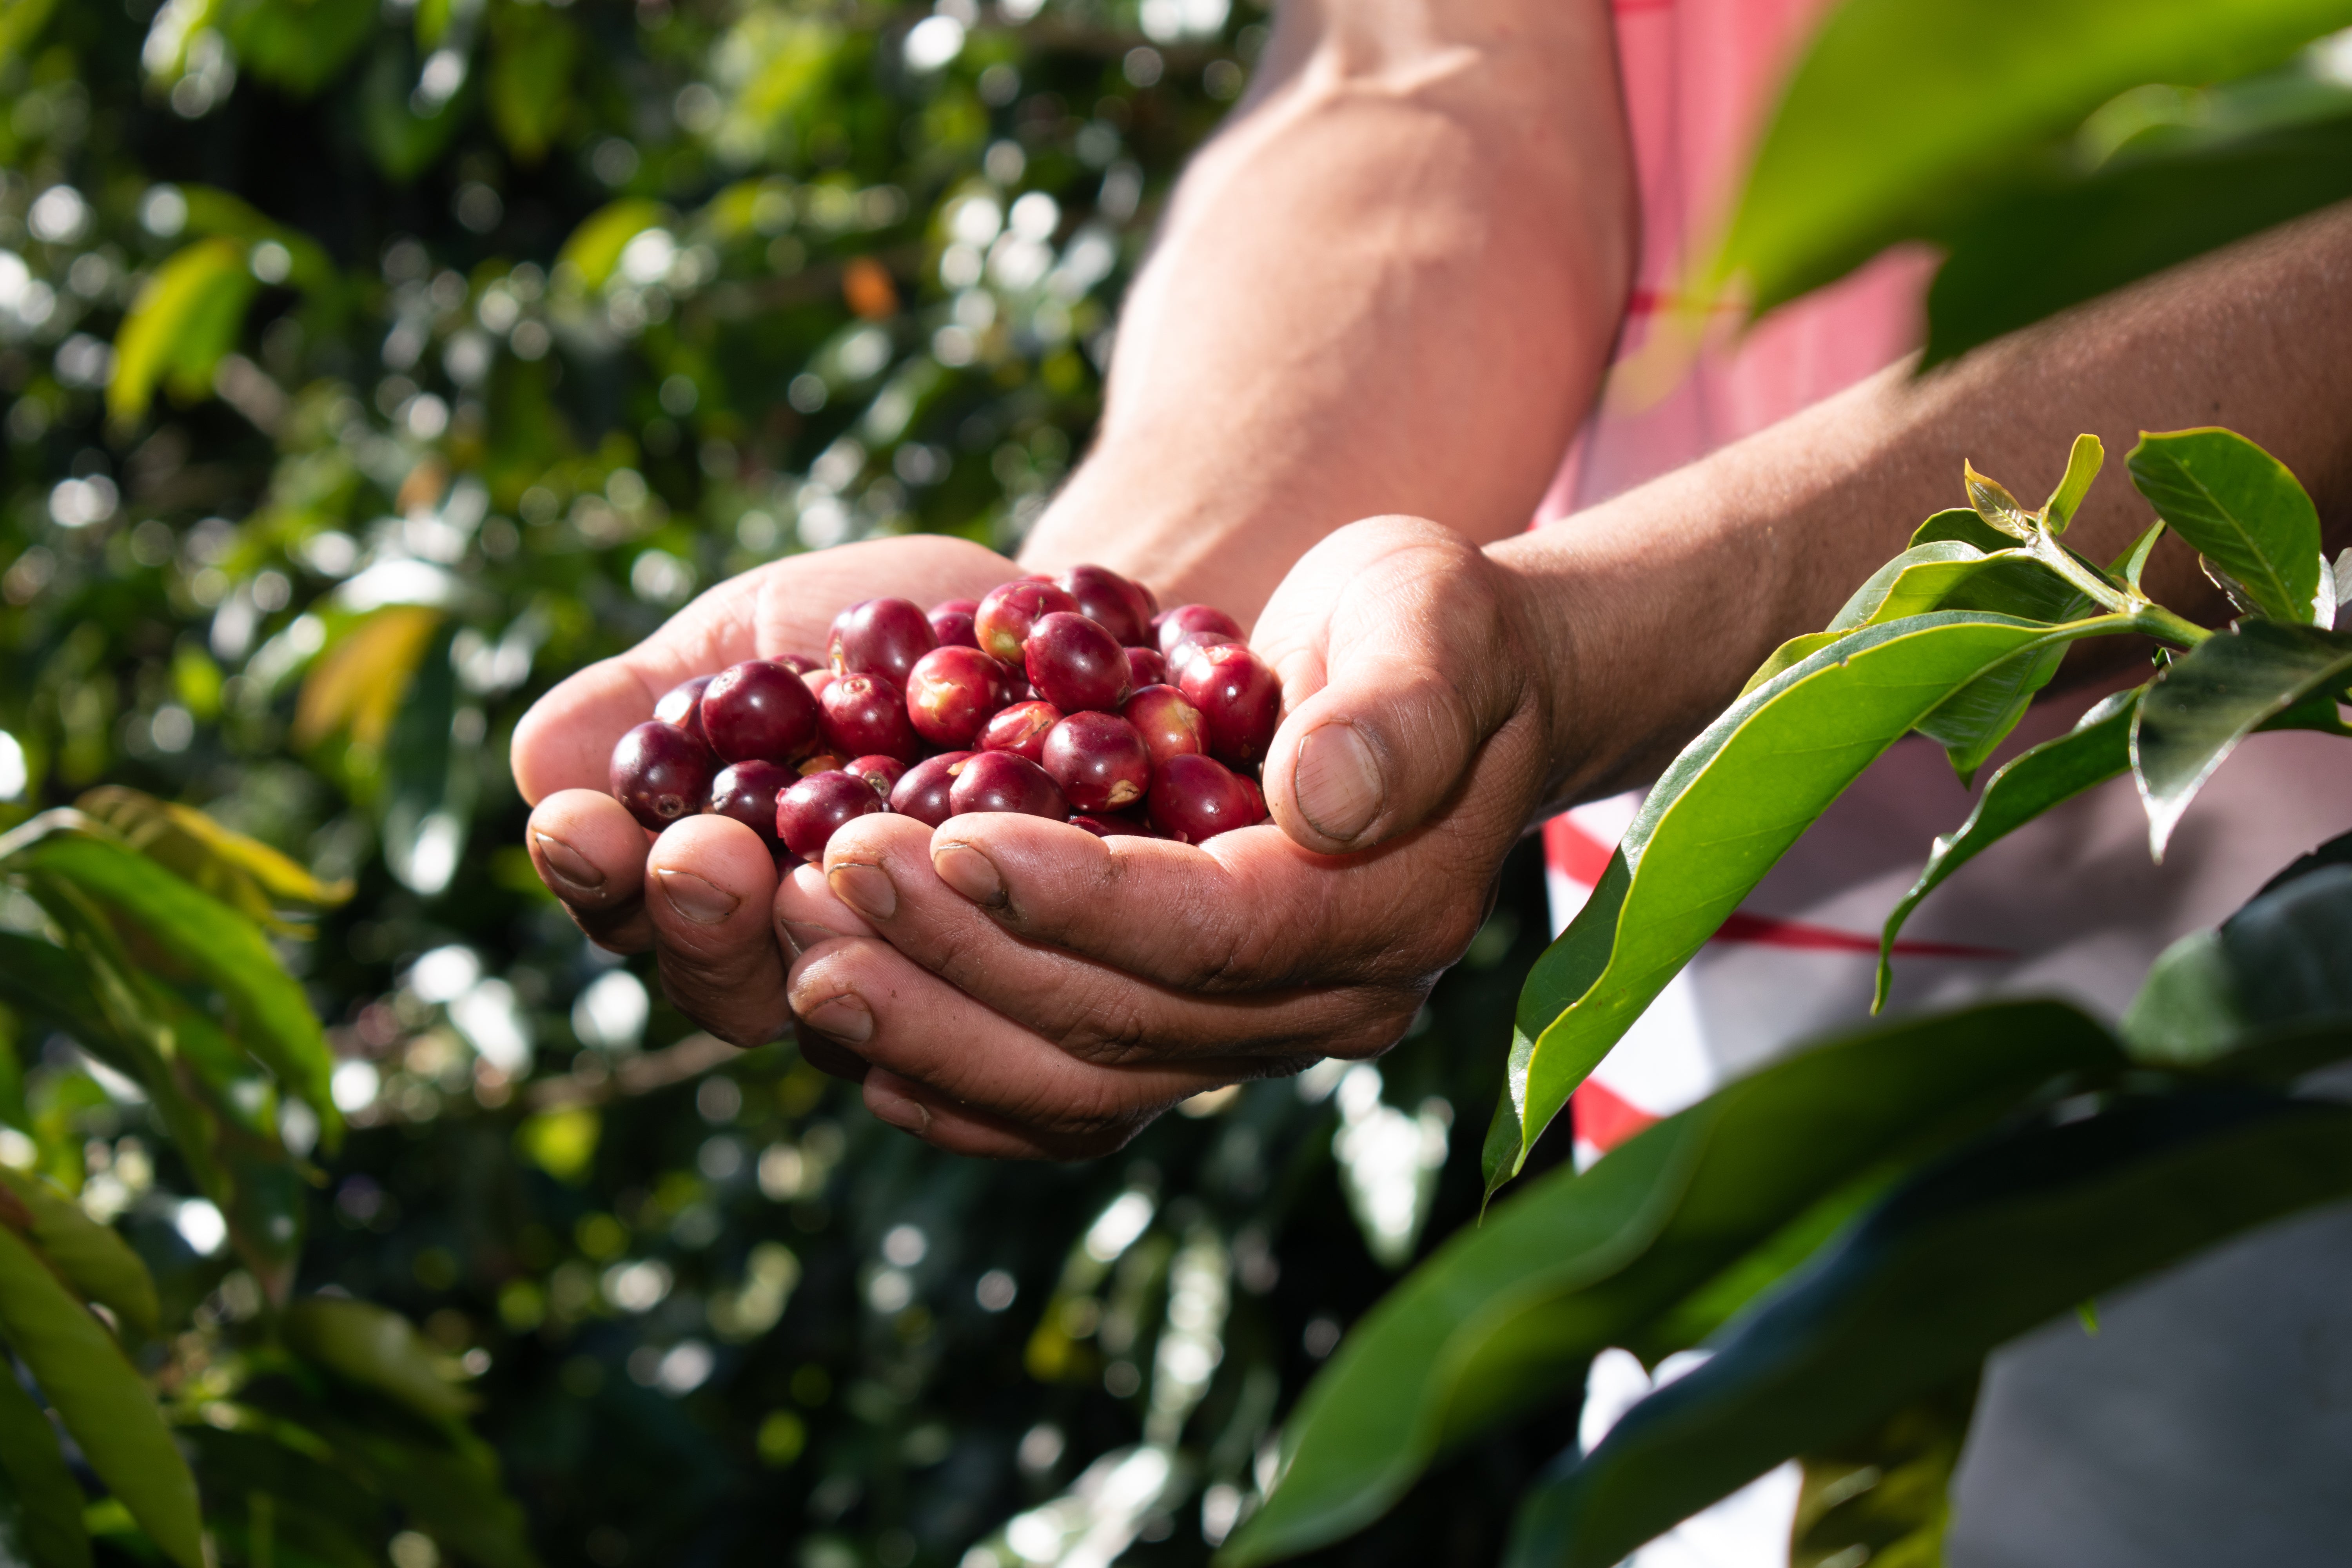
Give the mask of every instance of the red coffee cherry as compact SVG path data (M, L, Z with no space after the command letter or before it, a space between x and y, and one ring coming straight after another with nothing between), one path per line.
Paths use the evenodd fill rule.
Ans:
M950 803L954 815L992 812L1017 813L1062 820L1069 815L1068 804L1061 790L1039 765L1009 751L983 751L964 761L950 789Z
M979 738L979 750L1011 752L1036 763L1042 761L1045 736L1065 717L1061 710L1045 701L1032 700L1016 702L1002 710L988 721Z
M819 705L800 675L780 662L754 659L733 665L710 679L698 704L709 744L723 761L763 760L785 763L805 754L818 740Z
M930 744L960 749L970 749L988 720L1012 701L1005 665L976 647L950 646L934 649L917 662L907 682L908 713L914 729Z
M820 863L832 834L846 822L887 809L881 797L862 780L845 772L814 774L798 781L779 796L775 809L777 833L791 854L809 863Z
M970 599L951 599L934 605L927 614L939 647L979 647L974 626L974 615L978 607L978 601Z
M831 752L820 752L802 760L793 766L797 777L808 777L820 773L842 771L847 764L842 757Z
M1200 647L1182 668L1177 685L1183 697L1200 710L1205 724L1209 753L1231 767L1249 768L1262 761L1280 721L1281 690L1276 675L1244 646L1223 645Z
M1144 687L1130 696L1121 709L1121 715L1141 737L1154 766L1174 755L1203 753L1207 749L1205 722L1201 713L1176 688L1163 684Z
M683 816L698 813L708 800L719 761L702 741L673 724L654 719L634 727L622 737L611 756L608 772L609 791L646 827L657 832Z
M714 677L706 675L690 678L669 689L655 705L654 715L656 719L685 730L699 740L708 740L699 710L699 697Z
M1174 607L1157 616L1152 624L1160 650L1172 659L1176 645L1188 637L1205 637L1241 639L1244 634L1238 624L1230 616L1210 605L1194 604Z
M901 689L884 676L861 673L837 676L820 699L824 739L828 749L847 757L883 754L911 763L921 752L920 742L909 720Z
M1103 626L1074 612L1057 612L1038 618L1024 647L1024 666L1031 683L1044 700L1069 713L1083 710L1115 710L1129 691L1129 671L1124 649Z
M866 600L841 611L835 619L828 640L828 662L836 674L864 673L884 676L895 685L903 686L915 662L936 646L936 636L925 613L908 600L885 597Z
M773 656L774 661L784 664L797 672L804 675L811 671L824 668L824 661L809 656L794 653L783 653Z
M1024 579L1000 585L982 599L975 613L975 633L981 648L1016 667L1023 661L1023 648L1036 620L1054 613L1076 611L1076 602L1071 595L1048 581Z
M1043 750L1042 765L1078 812L1092 813L1119 810L1141 800L1150 782L1152 761L1142 737L1122 718L1097 711L1082 711L1068 715L1047 734Z
M1152 648L1129 647L1125 649L1129 666L1130 689L1139 689L1150 685L1165 683L1169 675L1166 658Z
M1071 817L1069 823L1100 837L1129 836L1150 837L1162 837L1146 822L1126 813L1094 814L1081 813Z
M977 752L958 750L926 758L908 769L889 794L889 809L909 816L935 828L954 814L949 795L961 766Z
M729 764L719 772L711 784L708 809L712 813L733 818L756 831L773 853L781 845L777 836L777 808L779 796L800 778L796 771L789 766L761 760L752 760Z
M841 771L864 781L887 803L892 791L907 771L907 765L896 758L881 755L861 756L845 765Z
M821 701L824 692L837 678L830 669L818 668L803 672L801 678L813 697Z
M1082 563L1058 574L1054 582L1075 599L1079 612L1105 626L1122 646L1151 646L1150 600L1140 585L1108 569Z
M1208 756L1178 754L1155 768L1148 797L1149 816L1154 826L1177 841L1198 845L1218 835L1255 824L1264 818L1263 799L1254 785Z

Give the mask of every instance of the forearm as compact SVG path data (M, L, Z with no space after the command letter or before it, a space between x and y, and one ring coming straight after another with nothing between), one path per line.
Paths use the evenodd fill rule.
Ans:
M1598 385L1632 271L1633 199L1607 9L1596 0L1389 0L1376 6L1328 0L1286 7L1254 94L1182 177L1151 258L1124 303L1097 445L1034 529L1022 559L1047 569L1091 558L1150 581L1166 600L1209 599L1249 620L1297 555L1340 524L1377 512L1420 512L1484 541L1523 529Z
M1702 461L1555 525L1492 548L1524 580L1561 713L1560 793L1581 798L1646 777L1736 694L1747 676L1782 639L1822 627L1867 574L1897 552L1927 514L1964 502L1959 477L1964 458L2033 502L2057 482L2073 436L2090 430L2105 443L2109 468L2069 531L2069 542L2094 559L2113 559L2151 519L2121 468L2138 431L2222 424L2260 443L2294 471L2314 495L2335 549L2352 542L2352 450L2342 416L2352 389L2352 211L2337 210L2233 248L2004 341L1920 381L1901 366ZM2186 547L2168 539L2150 565L2147 585L2158 601L2209 623L2224 610Z

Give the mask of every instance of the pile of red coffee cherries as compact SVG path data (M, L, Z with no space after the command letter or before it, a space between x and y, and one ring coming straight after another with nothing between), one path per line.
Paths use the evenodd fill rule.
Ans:
M948 600L927 612L904 598L875 598L847 607L832 623L825 665L793 655L751 660L681 683L617 743L610 763L610 791L650 830L705 810L743 821L782 854L816 863L835 829L859 816L888 809L936 826L956 814L1010 811L1068 821L1100 836L1145 835L1196 843L1265 817L1256 774L1280 720L1280 689L1273 672L1248 649L1234 619L1202 604L1160 612L1149 589L1099 566L1004 583L979 601Z

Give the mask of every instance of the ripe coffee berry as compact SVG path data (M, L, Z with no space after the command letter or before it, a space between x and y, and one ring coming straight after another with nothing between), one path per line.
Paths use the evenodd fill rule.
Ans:
M1160 651L1172 659L1178 644L1189 638L1241 640L1243 630L1232 617L1210 605L1194 604L1172 607L1155 619L1153 626Z
M1071 825L1078 826L1098 837L1129 836L1150 837L1160 837L1147 823L1125 813L1097 814L1080 813L1070 817Z
M1208 756L1181 755L1171 758L1155 768L1148 797L1150 817L1154 826L1177 841L1198 845L1217 835L1253 825L1264 817L1263 801L1255 785Z
M1122 646L1150 646L1152 608L1147 589L1118 574L1100 566L1081 564L1058 574L1054 582L1075 599L1078 611L1105 626Z
M892 791L907 771L907 765L894 757L879 755L861 756L844 766L842 772L861 779L887 802Z
M1039 696L1068 713L1082 710L1115 710L1129 690L1129 672L1125 651L1107 629L1086 616L1068 611L1042 616L1034 624L1024 649L1024 668Z
M1207 750L1205 726L1200 711L1174 687L1154 684L1139 689L1122 705L1121 715L1140 736L1155 766L1171 756L1201 753Z
M1129 647L1125 650L1129 667L1130 690L1139 690L1147 686L1164 683L1167 679L1168 664L1166 658L1156 650L1147 647Z
M939 647L979 647L973 620L979 601L968 599L952 599L935 605L926 614Z
M1048 733L1043 748L1042 765L1077 811L1087 813L1116 811L1141 800L1150 781L1151 759L1144 741L1126 721L1109 713L1081 711L1068 715Z
M690 678L669 689L655 705L654 715L656 719L685 730L699 740L708 741L698 706L699 697L714 678L705 675Z
M1062 820L1069 815L1069 804L1060 789L1039 765L1008 751L977 752L963 763L950 789L950 802L954 815L993 812L1018 813Z
M621 738L610 758L608 779L610 791L645 827L657 832L683 816L699 812L707 800L719 763L704 742L675 725L656 720L638 724Z
M786 763L808 752L818 738L819 705L800 675L781 662L754 659L733 665L712 679L698 701L701 721L710 746L723 761L763 760Z
M1281 693L1278 681L1271 670L1244 646L1221 645L1199 648L1181 669L1177 685L1183 697L1202 712L1211 755L1231 767L1253 767L1262 761L1279 723Z
M970 748L990 718L1012 701L1005 665L976 647L942 647L924 655L910 673L906 689L908 717L918 733L931 744L953 748Z
M981 648L1016 667L1023 662L1023 648L1036 621L1048 614L1076 611L1076 602L1070 595L1049 582L1025 579L1000 585L982 599L975 613L975 633Z
M844 759L831 752L821 752L803 759L794 765L793 770L797 777L808 777L819 773L841 771L846 764Z
M803 778L783 792L777 801L775 810L777 833L791 854L812 864L820 862L832 835L845 822L887 809L881 797L862 780L846 773L834 772Z
M898 597L865 600L840 612L834 621L828 641L828 661L836 674L879 674L902 688L915 662L936 646L936 636L925 613L910 602Z
M957 750L925 759L908 768L890 793L888 808L936 828L954 814L950 796L955 776L963 763L978 753Z
M839 676L826 688L820 701L824 739L829 750L848 757L882 753L910 763L920 755L920 742L908 715L905 700L898 687L883 676L859 673Z
M709 811L743 823L759 834L772 852L780 846L777 835L777 806L780 795L800 780L798 773L792 767L759 759L730 764L718 773L710 786Z
M1012 752L1034 763L1041 762L1045 736L1064 717L1062 710L1046 701L1031 700L1013 703L991 718L979 737L979 750Z

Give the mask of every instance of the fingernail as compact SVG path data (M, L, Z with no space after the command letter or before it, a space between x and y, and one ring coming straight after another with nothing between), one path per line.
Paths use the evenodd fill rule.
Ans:
M662 888L672 907L686 919L707 926L723 923L740 907L740 900L695 873L662 868L657 874Z
M950 842L933 846L932 859L936 874L953 889L973 902L990 908L1002 908L1007 900L1003 880L992 861L982 853L968 845Z
M1312 826L1328 837L1343 843L1352 841L1369 827L1382 807L1384 790L1378 762L1368 743L1350 723L1336 722L1318 727L1301 741L1294 765L1293 794L1301 814Z
M545 870L552 879L565 885L559 892L567 890L578 896L593 895L603 888L605 879L603 873L575 848L565 841L543 831L534 831Z
M814 945L841 937L843 933L813 921L780 921L780 931L793 957L799 957Z
M844 862L827 872L828 884L836 897L866 918L876 921L887 920L895 911L897 901L895 888L887 873L878 867L866 863Z
M865 1088L865 1100L868 1110L877 1119L919 1137L927 1131L932 1120L930 1111L920 1101L896 1094L881 1088L869 1080Z
M873 1016L860 997L852 993L843 993L822 1003L803 1015L803 1021L821 1033L848 1044L863 1043L873 1032Z

